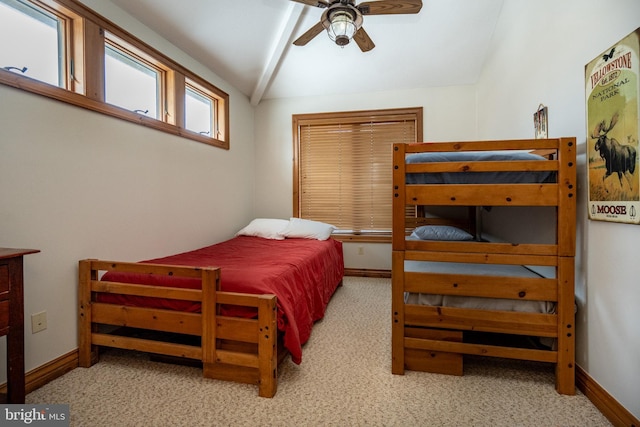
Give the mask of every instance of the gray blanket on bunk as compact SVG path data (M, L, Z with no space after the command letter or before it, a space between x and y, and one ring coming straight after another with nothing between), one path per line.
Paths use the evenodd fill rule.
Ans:
M406 173L406 184L478 184L501 183L534 183L549 182L555 180L555 174L551 171L500 171L496 172L454 172L432 173ZM406 158L406 164L437 162L493 161L511 161L515 160L524 161L547 160L543 157L526 152L493 151L479 152L431 152L410 154Z

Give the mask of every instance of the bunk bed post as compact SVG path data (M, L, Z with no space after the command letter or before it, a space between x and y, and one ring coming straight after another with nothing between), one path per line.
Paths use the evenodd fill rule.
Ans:
M558 240L558 256L575 256L576 236L576 195L577 191L576 178L576 140L573 136L572 138L560 138L558 150L558 156L559 192L557 226Z
M405 362L405 352L404 337L405 333L404 308L404 256L403 251L392 251L392 373L401 375L404 374Z
M217 304L217 291L220 285L220 274L219 269L205 269L201 270L201 288L202 292L201 299L201 320L202 324L201 341L203 371L204 377L212 377L217 363L217 323L216 318L218 309Z
M574 257L559 257L558 262L558 297L557 304L558 322L558 340L556 374L556 389L560 394L571 395L575 395L575 325L574 302L574 279L575 275L574 268Z
M575 274L575 264L574 260L576 240L576 139L572 138L561 138L559 142L558 155L559 192L557 225L558 229L558 297L557 301L558 309L558 341L556 373L556 388L559 394L575 395L575 288L574 284Z
M259 335L258 340L259 396L264 397L273 397L277 390L277 317L276 298L270 295L269 298L260 297L258 304L258 331Z
M393 183L394 181L392 212L392 250L392 368L392 374L404 374L405 361L404 354L404 268L405 234L406 222L405 186L397 183L405 183L405 153L406 143L394 143L393 148ZM404 232L397 233L398 229Z
M92 344L92 335L93 329L91 308L92 303L91 280L97 280L97 272L92 269L92 264L91 260L81 260L79 263L79 320L78 336L79 346L78 363L80 367L89 367L98 361L98 347Z
M406 144L402 143L395 143L393 146L393 179L394 185L393 192L392 215L392 230L406 230L406 217L405 213L406 209L405 199L406 195L405 189L406 185L399 185L400 182L404 182L405 178L405 152ZM405 234L393 232L392 235L392 249L395 251L405 249Z

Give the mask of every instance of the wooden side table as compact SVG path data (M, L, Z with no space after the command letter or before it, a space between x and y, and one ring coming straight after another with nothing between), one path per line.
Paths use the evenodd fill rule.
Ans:
M0 248L0 336L7 336L7 390L6 403L25 404L25 377L24 354L24 301L23 278L23 255L41 252L39 250L25 249Z

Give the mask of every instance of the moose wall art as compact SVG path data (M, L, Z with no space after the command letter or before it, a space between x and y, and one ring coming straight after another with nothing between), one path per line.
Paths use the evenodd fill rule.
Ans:
M640 27L585 66L587 124L587 173L589 185L589 199L588 206L590 219L639 224L640 220L640 171L638 165L638 134L640 126L640 71L639 67L640 47Z

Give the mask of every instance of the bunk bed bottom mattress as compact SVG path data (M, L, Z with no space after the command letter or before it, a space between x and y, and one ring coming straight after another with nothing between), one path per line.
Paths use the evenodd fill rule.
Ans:
M438 295L419 293L407 293L405 295L405 303L410 304L475 309L524 312L550 314L557 312L555 302L477 297L467 296ZM532 278L544 277L524 266L516 265L474 264L421 261L405 261L405 272L422 272L446 274L515 277L528 277Z

